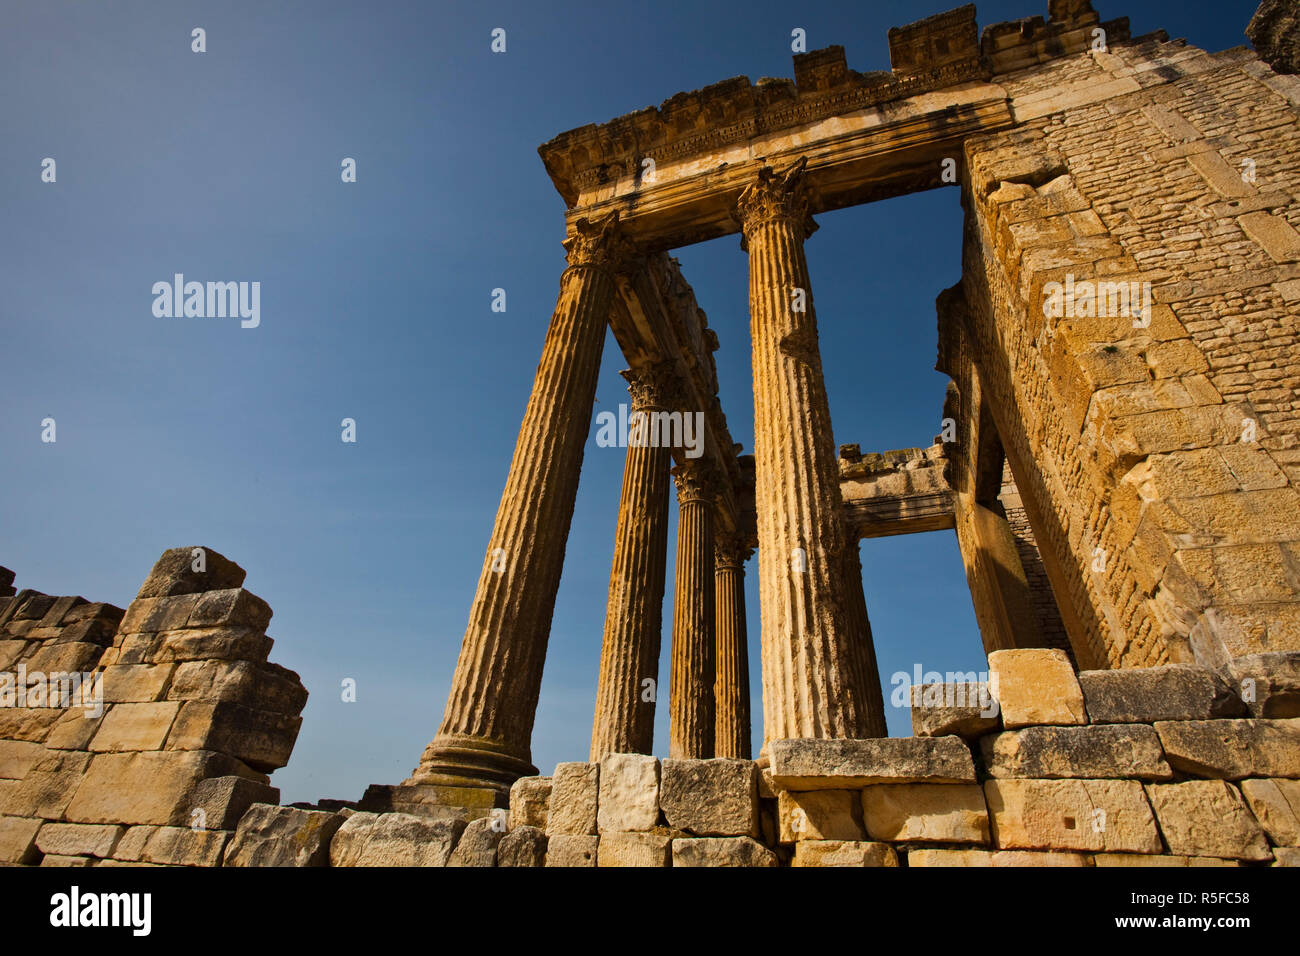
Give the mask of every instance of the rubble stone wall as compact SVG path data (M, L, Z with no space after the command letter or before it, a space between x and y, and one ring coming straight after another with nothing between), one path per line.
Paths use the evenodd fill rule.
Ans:
M265 633L272 611L264 601L242 587L245 571L210 549L180 548L164 552L128 609L25 590L0 599L0 706L0 865L220 865L238 820L252 804L280 801L267 775L288 762L308 694L296 674L267 660L273 642ZM80 693L70 693L81 674Z

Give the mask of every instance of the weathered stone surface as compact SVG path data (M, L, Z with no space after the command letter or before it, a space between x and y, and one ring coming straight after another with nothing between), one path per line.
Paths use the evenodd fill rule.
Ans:
M1275 720L1263 719L1232 719L1227 720L1158 722L1154 725L1169 762L1176 770L1193 775L1234 780L1249 777L1275 777L1300 778L1300 719Z
M260 710L227 701L214 702L190 700L182 705L166 741L166 749L174 751L203 750L224 753L241 761L254 769L268 773L287 764L302 723L302 717Z
M54 708L0 708L0 739L5 739L32 742L42 742L47 736L50 729L61 716L61 712Z
M208 591L200 596L186 622L187 627L241 627L259 631L265 630L272 616L272 610L264 600L241 588ZM153 629L161 631L170 629L159 625Z
M670 846L672 838L664 834L644 832L605 832L602 828L597 853L597 865L601 867L666 867L670 865Z
M598 820L600 832L645 831L656 825L659 815L660 764L653 756L633 754L611 754L601 760L599 774L599 797Z
M0 778L19 779L25 776L45 753L46 747L41 743L32 741L0 740Z
M876 842L827 840L810 840L797 843L791 865L795 867L895 867L899 865L896 851L887 844Z
M1147 784L1147 791L1166 843L1173 854L1191 856L1207 856L1248 860L1267 860L1272 858L1263 831L1250 812L1236 787L1222 780L1200 780L1169 784Z
M989 656L989 678L990 690L999 703L1004 726L1009 729L1034 725L1075 725L1088 723L1083 694L1068 657L1060 650L1043 648L994 651Z
M1261 0L1246 28L1246 33L1262 59L1279 73L1288 74L1300 73L1300 12L1294 3L1287 0Z
M438 820L402 813L378 814L359 812L350 815L334 834L329 845L329 863L336 867L406 867L447 866L454 847L467 825L461 820Z
M215 627L165 631L158 634L150 652L150 659L157 662L244 661L262 663L266 661L274 642L261 631L245 627Z
M669 826L700 836L757 836L759 831L756 765L752 761L721 758L700 760L663 760L659 802Z
M221 866L224 853L232 835L229 831L217 830L196 830L189 827L157 827L150 833L139 855L139 861L152 864L178 866L211 867Z
M480 818L470 822L465 828L447 864L450 867L496 867L497 847L504 835L504 828L497 825L496 821L490 818Z
M541 867L546 865L548 838L544 830L533 826L524 825L513 829L500 841L497 850L497 866L502 867Z
M274 664L243 661L206 660L182 662L177 665L166 698L173 700L194 700L203 702L228 701L256 709L286 714L298 714L309 697L297 673Z
M139 598L130 604L120 624L120 633L125 635L140 632L155 632L185 627L200 598L198 593L151 598Z
M122 862L141 862L150 837L162 828L153 825L129 826L117 842L113 854L113 858Z
M987 850L975 849L950 850L945 849L914 849L907 852L908 868L939 867L991 867L993 853Z
M102 717L90 716L94 711L87 711L81 708L72 708L64 711L57 721L51 728L45 742L45 748L81 751L87 750L102 721Z
M909 868L946 867L1087 867L1091 861L1083 854L1071 852L994 851L971 849L916 849L908 852L907 859Z
M984 683L937 683L929 685L913 685L910 690L912 734L918 737L940 737L954 735L972 739L1000 727L999 706Z
M112 752L158 750L162 748L180 706L179 702L163 702L118 704L108 710L89 746L89 750Z
M597 863L599 837L594 835L556 834L550 836L547 844L546 867L595 867Z
M986 736L980 742L985 767L991 776L1022 778L1135 778L1147 780L1170 779L1174 774L1165 759L1158 736L1151 726L1139 724L1115 724L1099 726L1065 727L1032 727Z
M241 867L260 866L295 867L316 867L328 865L330 857L330 841L346 820L339 814L257 804L250 808L241 820L233 838L226 849L225 866Z
M863 818L867 834L874 841L891 841L961 843L988 843L990 836L989 822L982 788L978 785L916 784L887 784L865 787L862 792Z
M993 867L1088 867L1091 861L1087 855L1069 852L995 851L990 858Z
M1001 849L1049 849L1157 853L1162 849L1152 814L1139 782L1119 780L1021 780L1003 779L986 781L984 787L995 846Z
M575 762L557 763L552 779L551 796L545 831L551 835L593 835L597 833L598 811L599 764Z
M10 816L0 816L0 863L24 864L34 862L38 852L35 843L38 831L42 828L43 820Z
M100 823L145 823L176 826L189 826L195 787L204 778L224 776L242 776L263 783L265 779L237 761L224 755L201 751L180 753L153 752L94 755L83 781L66 809L66 819L71 822Z
M36 838L36 846L42 853L71 856L104 857L111 856L114 847L124 831L124 827L111 825L92 825L52 823L44 824Z
M156 563L138 592L138 598L149 598L241 587L245 578L245 570L210 548L183 547L166 550ZM201 556L203 571L194 570ZM197 555L195 550L201 550L203 554Z
M1229 662L1229 668L1236 685L1252 715L1258 717L1282 719L1300 717L1300 652L1276 652L1241 656Z
M1227 682L1215 672L1192 665L1171 665L1157 668L1131 668L1080 672L1078 676L1090 722L1097 724L1151 723L1167 720L1199 720L1245 716L1246 707Z
M66 809L83 782L83 776L91 760L90 755L69 751L48 751L6 797L4 809L11 815L42 818L56 820L63 818ZM83 821L88 822L117 822L113 821Z
M103 699L105 703L132 702L149 702L163 699L176 666L172 664L149 665L145 664L115 664L105 668L102 674L103 688Z
M1268 835L1270 842L1277 846L1300 846L1300 781L1283 779L1247 779L1240 782L1241 790L1252 813Z
M92 859L88 857L67 856L55 855L46 855L41 860L40 867L88 867L93 865Z
M871 784L920 782L943 783L975 782L974 765L969 748L959 736L939 738L805 739L775 740L771 742L771 766L773 783L780 788L799 790L857 788Z
M56 643L48 643L35 652L25 663L28 672L40 672L45 674L62 673L89 673L99 660L103 651L103 646L89 642L68 642L60 641Z
M778 796L779 841L783 843L812 840L857 841L865 839L866 833L862 821L862 810L858 792L850 790L818 790L814 791L781 791Z
M548 810L553 788L552 778L540 776L519 778L511 787L509 798L509 829L524 826L532 826L545 830L547 826Z
M777 855L749 836L711 838L679 838L672 841L672 867L778 867Z
M1241 865L1236 861L1209 857L1200 857L1163 854L1109 854L1103 853L1093 855L1093 865L1097 867L1173 867L1177 868L1196 867L1232 867Z
M394 786L377 784L369 786L358 803L357 809L364 812L381 813L399 812L439 819L458 819L465 823L477 818L490 817L496 819L498 828L504 829L508 823L508 794L494 788L482 787L462 787L408 783Z
M202 826L208 829L219 830L234 830L249 808L256 803L278 805L280 801L280 789L238 776L223 776L199 781L194 787L193 800L194 809L202 812Z

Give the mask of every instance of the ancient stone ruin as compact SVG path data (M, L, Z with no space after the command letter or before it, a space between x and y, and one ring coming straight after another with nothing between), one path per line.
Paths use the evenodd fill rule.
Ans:
M282 808L267 775L288 761L307 694L296 675L268 661L270 607L242 588L243 570L211 550L182 548L164 554L127 610L24 590L0 601L0 666L46 697L0 708L0 863L55 865L792 866L1300 865L1300 80L1293 76L1297 21L1285 4L1265 3L1250 27L1257 46L1209 54L1159 32L1131 38L1126 18L1102 21L1087 0L1050 0L1048 14L979 28L970 5L889 32L890 72L856 73L839 46L794 56L794 80L736 78L544 143L540 156L566 206L568 264L486 554L442 724L408 781L370 787L360 799ZM939 369L950 377L940 433L928 447L873 453L833 442L805 247L824 211L951 185L965 213L962 274L937 294ZM628 443L589 756L540 777L531 757L531 732L607 324L624 356L640 441ZM860 538L955 529L989 666L989 682L913 686L913 737L889 739L858 555ZM749 260L755 453L743 456L727 430L712 353L721 345L670 250L732 234ZM671 490L679 502L668 693L668 758L651 755L658 667ZM763 748L752 755L743 575L758 554ZM86 672L102 682L102 713L48 705L52 675ZM684 416L701 415L705 426L699 455L679 441Z

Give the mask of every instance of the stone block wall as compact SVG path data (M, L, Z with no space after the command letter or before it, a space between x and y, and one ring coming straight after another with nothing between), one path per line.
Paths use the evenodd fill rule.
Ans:
M941 302L941 366L961 385L973 370L994 418L1078 661L1084 668L1139 667L1193 661L1216 669L1244 656L1300 652L1300 490L1300 328L1296 305L1300 298L1300 79L1277 75L1246 49L1210 54L1157 35L993 77L1007 92L1018 127L966 141L963 201L967 214L962 283ZM1148 283L1150 324L1134 327L1134 316L1080 308L1060 317L1044 315L1048 282Z
M1219 674L1191 665L1075 673L1063 651L1050 649L996 651L990 658L990 685L934 685L914 689L914 737L861 740L785 740L772 742L770 767L735 759L679 760L632 754L611 754L599 763L561 763L552 776L522 778L512 786L508 807L483 814L443 807L440 815L325 811L259 805L244 816L226 854L226 865L567 867L1300 866L1300 719L1259 719Z
M265 633L272 609L242 586L245 571L212 550L180 547L163 554L128 609L25 590L0 599L0 864L87 865L220 865L237 823L251 805L280 799L267 774L288 762L308 694L296 674L267 660L273 642Z

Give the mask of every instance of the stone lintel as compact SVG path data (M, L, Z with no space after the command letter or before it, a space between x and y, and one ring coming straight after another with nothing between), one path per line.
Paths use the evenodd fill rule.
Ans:
M561 193L572 200L567 217L569 225L617 210L630 238L648 251L664 250L740 232L735 212L737 199L764 166L785 167L807 155L807 182L810 188L810 212L814 214L941 186L942 159L961 159L963 139L975 134L1008 128L1015 123L1003 88L977 80L950 87L941 93L924 93L889 106L855 107L852 96L840 96L841 108L831 115L765 135L755 128L733 143L703 142L689 155L656 158L653 146L624 172L608 171L604 181L590 181L577 190L551 173ZM733 124L719 121L719 135L726 135L749 122L738 113ZM642 176L640 161L647 158L657 161L653 182ZM559 140L542 148L544 159L552 146L559 150Z

